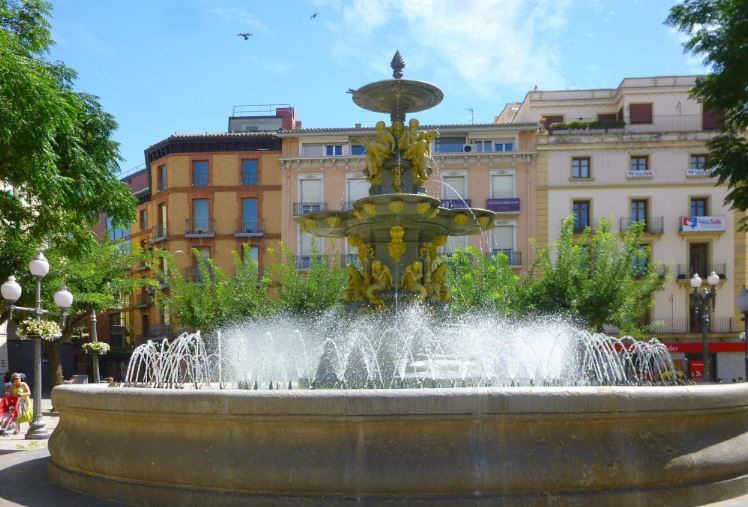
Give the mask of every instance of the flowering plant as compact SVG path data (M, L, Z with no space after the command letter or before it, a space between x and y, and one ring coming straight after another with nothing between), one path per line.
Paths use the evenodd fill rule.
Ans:
M23 338L32 338L37 337L47 341L53 341L62 336L61 330L58 324L52 321L29 319L20 322L17 328L17 334Z
M86 354L94 353L100 355L104 355L108 353L110 349L109 343L96 341L97 342L90 342L82 344L82 348Z

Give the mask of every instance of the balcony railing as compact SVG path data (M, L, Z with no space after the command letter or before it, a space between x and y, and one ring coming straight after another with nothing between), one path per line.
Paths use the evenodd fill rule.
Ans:
M711 121L708 117L705 123L703 114L687 114L683 115L654 115L650 117L633 118L625 117L623 123L611 121L600 121L596 118L566 118L562 124L551 124L548 134L559 135L568 135L610 133L675 132L702 131L717 131L722 130L722 126Z
M643 219L639 217L621 217L619 221L621 232L627 232L634 224L644 222L644 232L650 234L662 234L664 231L664 217L648 217Z
M520 212L520 198L492 198L486 200L486 208L492 211L501 213Z
M492 249L491 254L495 256L501 253L505 255L508 259L511 266L521 266L522 264L521 256L521 252L517 251L514 251L510 249Z
M197 238L198 237L215 237L215 232L213 224L213 220L207 219L187 219L186 222L185 237Z
M151 239L151 243L162 241L168 239L168 232L166 223L158 223L153 225L153 234Z
M467 208L472 207L472 203L471 199L441 199L441 207L449 209L460 208Z
M194 174L193 177L192 186L195 187L205 187L209 185L209 179L207 174Z
M317 263L323 263L327 260L325 255L318 255L314 256L310 255L298 255L295 259L297 269L301 269L303 270L312 268L313 260L316 258Z
M700 318L679 317L675 318L655 318L650 325L649 329L652 334L660 333L667 334L675 334L698 333L702 333L702 322ZM710 320L710 332L719 333L729 333L738 331L734 317L712 317Z
M694 274L698 273L704 280L713 270L722 279L726 279L726 263L714 263L710 264L706 263L699 263L695 264L677 264L677 278L683 280L689 280Z
M264 221L254 219L256 220L238 220L236 223L235 237L260 237L264 235Z
M300 202L293 204L293 212L294 216L300 216L309 213L323 211L327 210L327 204L323 202Z

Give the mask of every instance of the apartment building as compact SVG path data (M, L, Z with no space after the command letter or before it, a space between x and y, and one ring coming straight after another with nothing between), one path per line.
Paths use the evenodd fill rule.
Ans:
M501 251L508 256L512 265L519 270L527 267L529 238L534 235L535 213L534 191L535 135L537 123L513 124L429 125L421 128L440 131L432 149L434 171L425 186L428 194L441 199L444 207L474 207L491 209L499 215L493 230L479 236L450 238L443 252L448 253L471 244L486 253ZM300 230L294 219L306 213L328 209L350 209L352 202L368 195L369 185L362 172L364 168L364 147L361 140L374 136L374 129L357 125L353 128L296 129L277 133L283 139L282 170L282 239L297 254L298 266L303 269L310 264L315 249L312 236ZM316 252L341 253L344 263L354 260L355 252L342 240L317 238Z
M212 259L218 266L232 273L234 265L232 251L243 252L246 244L248 253L264 267L266 249L280 242L281 142L274 132L280 129L291 129L298 124L292 107L272 106L239 106L234 109L227 133L175 134L145 149L146 169L125 178L139 201L136 221L127 228L119 227L104 216L99 232L119 241L122 248L142 251L157 248L170 251L181 273L198 281L206 274L200 272L198 260L193 253ZM151 338L172 337L178 330L171 323L168 309L155 306L153 290L144 290L125 299L122 306L99 317L98 336L113 346L111 369L102 368L115 377L123 364L115 360L121 355L125 361L133 347ZM144 264L133 267L133 277L154 276Z
M540 245L551 243L559 234L562 220L573 213L575 230L580 232L586 227L596 228L601 218L610 218L616 230L624 232L635 223L643 221L645 229L642 246L651 248L650 258L668 265L672 279L663 291L656 293L650 321L654 326L654 334L667 342L673 354L697 376L703 367L700 356L701 318L689 281L696 272L705 280L712 271L719 275L718 296L711 327L712 372L714 377L732 378L742 375L744 343L737 342L739 317L733 301L746 280L746 233L737 232L736 224L740 216L723 204L727 189L717 185L705 166L708 155L706 143L721 130L721 118L688 96L696 76L671 77L625 78L616 89L553 91L530 91L521 103L508 104L497 118L501 121L543 124L537 136L537 238Z

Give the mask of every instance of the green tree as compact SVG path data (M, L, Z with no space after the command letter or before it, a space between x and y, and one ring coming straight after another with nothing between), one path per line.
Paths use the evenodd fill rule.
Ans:
M521 307L530 313L567 315L591 330L601 331L604 324L616 326L623 332L638 335L645 329L644 317L651 307L652 294L663 287L665 279L663 266L648 263L649 249L641 246L642 224L636 224L627 231L623 238L611 230L610 223L604 219L600 221L600 226L594 233L587 229L577 237L573 230L573 217L568 217L563 223L560 236L550 248L539 250L526 278L526 286L521 292Z
M156 249L149 260L149 264L168 288L168 291L159 291L157 297L159 304L168 307L182 326L192 331L197 330L209 333L220 327L267 315L272 312L268 300L268 278L260 278L258 264L249 253L249 245L244 245L243 256L233 251L234 273L229 273L217 266L213 260L201 256L199 250L193 250L200 276L186 277L179 271L170 252Z
M129 223L134 217L136 203L128 188L117 179L119 154L117 143L110 138L117 125L111 115L104 112L96 97L73 90L76 72L59 62L50 62L45 58L52 43L49 21L50 5L44 0L0 0L0 274L20 273L34 253L48 244L73 252L96 248L92 228L102 212L124 223Z
M318 255L314 250L311 259L309 270L301 271L297 268L296 259L293 253L285 244L281 244L281 251L269 249L269 253L275 257L275 261L268 269L268 277L273 279L276 296L275 303L279 312L302 316L313 316L340 304L347 277L344 269L336 265L331 259L335 259L337 255L328 256Z
M459 249L445 260L449 265L448 282L452 295L450 310L457 313L461 313L476 310L487 310L509 315L517 313L520 309L517 303L521 293L522 280L514 273L509 263L509 259L503 253L489 257L484 255L474 246L466 249Z
M685 33L689 38L684 45L686 51L703 56L705 63L711 66L712 72L699 79L691 94L708 108L724 113L725 131L709 141L710 155L707 165L714 170L720 184L726 183L729 189L726 199L734 208L744 211L748 208L748 141L745 136L748 125L748 0L686 0L672 7L666 23ZM748 223L744 217L742 224L743 229L748 228Z

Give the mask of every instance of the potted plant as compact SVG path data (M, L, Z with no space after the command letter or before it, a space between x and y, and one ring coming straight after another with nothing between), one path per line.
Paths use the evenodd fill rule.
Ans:
M50 342L54 341L62 336L61 330L58 324L52 321L29 319L20 322L17 328L17 333L19 337L28 339L37 338Z
M107 354L110 350L110 345L105 342L95 341L97 342L92 342L84 343L82 346L83 351L87 354L92 354L103 355Z

